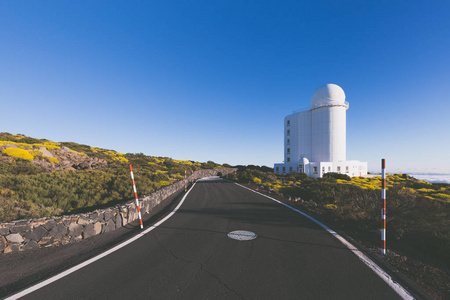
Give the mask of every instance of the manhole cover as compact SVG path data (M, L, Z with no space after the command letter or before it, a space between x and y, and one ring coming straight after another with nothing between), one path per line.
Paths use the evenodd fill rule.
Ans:
M238 231L233 231L229 233L228 232L228 237L233 239L242 241L245 240L251 240L256 238L257 236L258 235L253 232L241 230L236 230Z

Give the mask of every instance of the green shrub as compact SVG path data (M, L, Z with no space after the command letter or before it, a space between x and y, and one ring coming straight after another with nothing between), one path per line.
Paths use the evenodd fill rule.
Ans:
M331 178L345 180L350 181L351 179L351 177L345 174L338 173L334 172L328 172L330 173L325 173L323 176L323 178Z

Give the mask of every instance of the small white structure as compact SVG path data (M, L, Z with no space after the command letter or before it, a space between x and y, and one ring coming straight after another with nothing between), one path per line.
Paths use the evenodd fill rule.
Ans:
M354 160L346 161L346 111L349 107L349 103L345 101L345 94L340 86L333 84L326 84L316 90L311 99L311 106L303 111L296 111L285 118L284 129L284 163L274 165L274 169L276 173L284 174L292 172L298 172L305 173L311 177L321 177L328 172L335 172L349 175L350 176L363 176L367 175L367 162L362 162Z

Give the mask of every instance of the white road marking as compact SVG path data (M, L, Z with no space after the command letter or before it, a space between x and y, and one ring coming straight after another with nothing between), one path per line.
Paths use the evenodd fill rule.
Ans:
M323 228L331 234L336 238L349 249L363 262L377 274L381 278L403 299L414 299L414 297L405 289L380 267L374 262L349 242L337 233L319 221L303 212L289 205L271 197L248 188L237 183L235 184L253 192L263 196L301 214L307 218L314 222Z
M190 189L185 194L180 202L175 209L164 218L147 229L126 241L92 258L69 269L46 280L30 287L24 290L5 299L5 300L9 300L18 299L33 292L54 282L84 267L114 252L124 247L142 237L156 228L176 213L183 203L189 193L195 185L195 182Z
M227 235L229 238L241 241L253 240L254 239L258 236L253 232L241 230L236 230L238 231L233 231L227 234Z

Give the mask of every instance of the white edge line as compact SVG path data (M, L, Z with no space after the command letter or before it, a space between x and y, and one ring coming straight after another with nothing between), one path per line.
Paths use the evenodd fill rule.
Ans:
M150 232L156 228L168 219L177 212L196 183L194 183L190 189L185 194L180 202L175 209L171 212L164 218L140 233L135 236L116 246L94 257L71 268L50 278L28 288L3 300L11 300L18 299L35 291L60 279L90 264L120 249L142 237Z
M272 200L288 208L301 214L307 218L314 222L323 228L336 238L349 249L363 262L370 268L382 279L403 299L415 299L412 295L397 282L393 280L391 276L385 272L385 271L369 258L349 242L337 233L319 221L303 212L289 205L271 197L241 185L237 183L235 184L253 192L263 196Z

